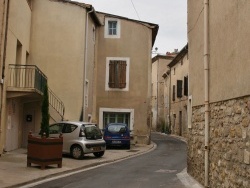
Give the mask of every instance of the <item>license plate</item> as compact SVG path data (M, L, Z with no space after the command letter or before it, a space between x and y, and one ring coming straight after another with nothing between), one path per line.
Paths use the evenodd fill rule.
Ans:
M122 142L120 141L112 141L113 144L120 144Z
M101 149L101 147L93 147L93 151L100 151Z

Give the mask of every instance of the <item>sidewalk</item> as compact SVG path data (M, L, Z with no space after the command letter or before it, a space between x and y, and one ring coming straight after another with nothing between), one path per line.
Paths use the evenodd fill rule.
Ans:
M20 149L10 152L3 154L0 158L0 188L11 187L20 187L23 185L47 178L52 176L60 175L71 172L88 168L102 164L108 163L116 161L145 153L153 150L156 146L153 142L152 144L140 146L141 145L131 146L131 150L107 150L102 158L97 158L92 154L85 155L82 160L76 160L66 156L63 157L63 161L62 168L58 168L57 165L51 165L44 170L41 170L39 166L32 164L32 167L26 167L27 161L27 149Z

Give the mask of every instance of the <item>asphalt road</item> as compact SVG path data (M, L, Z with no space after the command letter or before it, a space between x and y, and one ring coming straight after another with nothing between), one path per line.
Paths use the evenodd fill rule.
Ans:
M180 173L186 166L186 144L178 139L164 135L156 134L152 134L152 141L157 144L157 148L153 151L140 156L128 159L115 163L103 166L83 172L51 181L35 186L37 188L95 188L99 187L106 188L155 188L159 187L170 188L185 188L185 187L178 178L176 174Z

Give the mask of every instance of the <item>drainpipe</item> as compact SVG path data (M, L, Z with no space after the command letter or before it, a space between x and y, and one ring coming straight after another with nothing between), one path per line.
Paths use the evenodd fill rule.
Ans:
M6 23L5 26L5 30L3 31L2 29L1 33L2 32L1 38L0 40L3 40L4 45L3 48L3 52L2 65L0 65L1 72L0 83L1 102L0 107L0 157L3 150L2 145L3 147L3 127L5 119L4 117L5 111L5 107L6 99L4 91L4 86L5 68L6 56L7 38L8 25L9 11L9 4L10 4L9 0L6 0L3 2L4 6L3 4L4 13L2 21L3 21L2 25L3 27L1 28L4 28L4 22ZM3 35L4 37L4 38L2 37ZM3 33L4 31L4 35Z
M82 118L83 116L83 121L85 121L85 109L86 101L85 103L86 89L86 80L87 76L86 78L87 66L87 59L88 55L87 57L88 51L88 20L89 14L93 12L94 10L92 6L90 11L87 11L86 16L85 31L85 52L84 56L85 54L84 63L84 80L83 87L84 91L83 92L83 111Z
M204 78L205 84L204 82L205 90L205 149L205 187L208 188L209 186L209 115L210 111L209 106L209 0L204 0Z

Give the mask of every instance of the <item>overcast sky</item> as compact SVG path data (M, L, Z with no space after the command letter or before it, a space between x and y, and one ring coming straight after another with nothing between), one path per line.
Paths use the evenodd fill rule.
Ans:
M104 12L129 18L157 24L159 25L159 29L158 33L153 50L157 47L158 49L157 53L164 54L167 52L172 52L176 49L181 50L187 43L187 0L73 0L93 5L96 11Z

